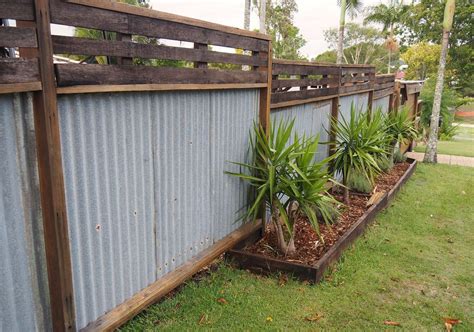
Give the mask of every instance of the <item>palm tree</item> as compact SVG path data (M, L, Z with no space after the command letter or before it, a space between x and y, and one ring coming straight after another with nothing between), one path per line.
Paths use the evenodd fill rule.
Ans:
M379 23L383 25L383 32L390 31L386 41L386 46L388 50L389 54L388 64L387 69L387 73L390 73L390 69L392 53L397 47L397 43L394 37L394 32L395 26L401 22L403 17L406 13L409 7L401 3L397 0L392 0L388 6L384 4L380 4L376 6L369 7L368 14L365 18L364 22L366 23L370 22Z
M449 37L453 22L455 9L455 0L447 0L446 2L444 15L442 45L439 66L438 71L431 117L429 138L424 157L424 162L431 163L437 163L437 145L438 135L439 119L444 82L444 77Z
M338 3L341 8L340 16L339 29L338 45L337 54L337 64L341 64L343 60L343 44L344 36L345 22L346 12L348 12L351 17L354 17L361 9L363 5L361 0L338 0Z

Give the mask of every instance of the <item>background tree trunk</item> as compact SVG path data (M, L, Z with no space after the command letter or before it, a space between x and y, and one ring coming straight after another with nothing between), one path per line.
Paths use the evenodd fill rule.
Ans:
M266 28L266 4L267 6L266 0L260 0L260 9L259 13L260 25L260 32L265 34L267 33Z
M244 28L245 30L249 30L250 28L250 11L251 1L249 0L245 0L244 20Z
M446 59L448 48L449 35L452 25L455 7L455 0L447 0L445 8L443 26L443 35L441 52L434 97L432 112L431 116L429 137L424 157L424 162L429 163L437 163L437 146L439 126L439 119L442 94L443 90Z
M340 14L339 31L338 42L337 57L336 62L337 64L341 64L343 60L343 47L345 22L346 8L346 0L341 0L341 10Z

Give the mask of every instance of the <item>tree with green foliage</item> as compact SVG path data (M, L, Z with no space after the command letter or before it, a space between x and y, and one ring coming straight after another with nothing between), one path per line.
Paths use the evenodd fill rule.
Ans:
M406 73L405 79L414 80L424 80L428 78L434 78L436 74L441 50L441 45L424 42L419 43L411 46L401 55L402 60L405 61L408 66Z
M338 3L341 8L339 21L338 40L337 54L336 63L341 64L343 61L344 37L344 33L346 22L346 12L353 18L362 8L362 1L358 0L338 0Z
M443 24L443 33L440 58L438 72L436 82L433 104L431 115L430 130L429 137L424 158L424 162L431 163L437 163L437 148L438 134L439 118L441 106L442 96L444 85L444 78L446 61L448 48L449 36L453 23L455 12L455 0L446 0Z
M383 29L382 31L388 33L385 44L389 54L387 66L387 73L390 73L391 69L392 53L398 49L398 44L394 36L395 30L401 23L408 9L408 6L404 5L397 0L391 0L389 5L388 5L382 3L378 5L367 8L367 15L364 20L365 23L372 22L382 24Z
M364 26L354 23L347 23L345 29L345 47L343 54L343 63L350 64L370 64L375 65L378 72L380 72L386 67L385 62L388 56L388 52L383 44L384 38L383 34L374 27ZM323 53L314 58L313 61L322 62L327 62L336 63L336 49L338 46L338 28L331 28L324 31L325 41L329 44L330 50Z
M449 60L446 65L448 71L446 77L447 83L465 96L470 96L474 95L474 61L471 61L474 57L473 39L474 27L474 4L472 0L456 0L455 14L456 19L453 23L450 33L448 50ZM433 0L420 0L411 5L405 16L402 24L397 31L403 49L410 45L425 41L429 43L441 44L443 33L443 20L445 5L445 1Z
M294 25L294 15L298 10L298 8L295 0L266 0L266 12L265 19L266 33L272 37L273 56L274 58L294 60L301 60L306 58L300 53L300 49L306 44L306 41L301 34L299 28ZM261 18L261 1L254 0L253 3Z

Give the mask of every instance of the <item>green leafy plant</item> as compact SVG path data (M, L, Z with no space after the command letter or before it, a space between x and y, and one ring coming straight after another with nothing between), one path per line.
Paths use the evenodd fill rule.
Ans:
M365 112L359 111L352 105L350 119L346 119L342 115L340 121L333 119L332 124L335 131L335 136L333 160L332 168L334 172L342 174L344 190L344 202L349 204L349 192L350 186L348 181L354 173L365 178L373 186L376 175L382 171L377 162L377 158L387 154L386 146L387 142L387 137L383 130L383 120L379 112L374 112L374 115L370 116Z
M403 144L408 144L412 140L417 138L417 132L413 120L410 115L410 111L408 107L405 106L395 111L389 112L385 118L385 131L387 135L391 140L389 148L391 159L395 161L403 159L404 158L397 158L397 160L394 160L394 153L397 151L401 153L396 147L398 142L399 146Z
M271 222L277 234L279 250L283 253L290 254L296 250L294 242L295 224L299 214L306 216L314 229L319 232L318 222L331 222L337 202L327 191L327 182L332 180L325 166L327 159L316 163L315 158L319 142L317 137L300 137L296 134L293 134L294 121L280 121L276 127L271 126L268 138L265 131L260 125L254 125L254 137L251 141L250 147L254 154L251 163L232 162L241 168L240 173L232 172L225 172L249 182L255 190L255 199L241 218L245 220L255 220L264 205L271 213ZM282 226L286 225L286 232Z

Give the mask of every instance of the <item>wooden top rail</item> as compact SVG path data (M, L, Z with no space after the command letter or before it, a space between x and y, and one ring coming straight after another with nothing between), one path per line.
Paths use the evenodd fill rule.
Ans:
M375 67L368 65L341 65L300 61L274 60L272 71L272 108L278 108L329 99L343 95L372 91L375 85Z
M6 58L0 58L0 93L8 93L41 90L41 86L37 53L37 32L34 26L34 5L33 0L0 0L0 16L4 19L12 19L17 20L17 26L12 27L0 26L0 47L12 50L19 48L29 49L34 56L28 59L16 58L16 54L11 54Z
M367 65L342 65L341 70L340 87L339 94L347 94L369 90L373 89L375 82L375 67Z
M274 60L272 70L272 97L271 95L272 108L278 108L331 98L333 96L338 94L339 81L340 77L340 67L336 65L315 63L298 61L278 60Z
M377 75L375 78L374 95L373 99L377 99L385 97L392 94L394 92L395 80L395 75L393 74L386 74L382 75Z
M253 84L257 87L267 86L267 70L270 38L266 35L156 11L149 9L103 0L70 0L66 2L59 0L51 0L51 22L59 24L111 32L106 39L93 39L59 36L52 36L54 54L79 55L94 60L96 56L106 56L108 64L56 64L57 87L66 87L86 85L107 85L111 86L147 84L159 89L161 84L173 85L182 84L184 89L189 85L202 84L204 89L208 84L235 84L235 88L239 88L241 84ZM236 50L224 50L219 47L228 47ZM193 43L187 45L181 42Z

